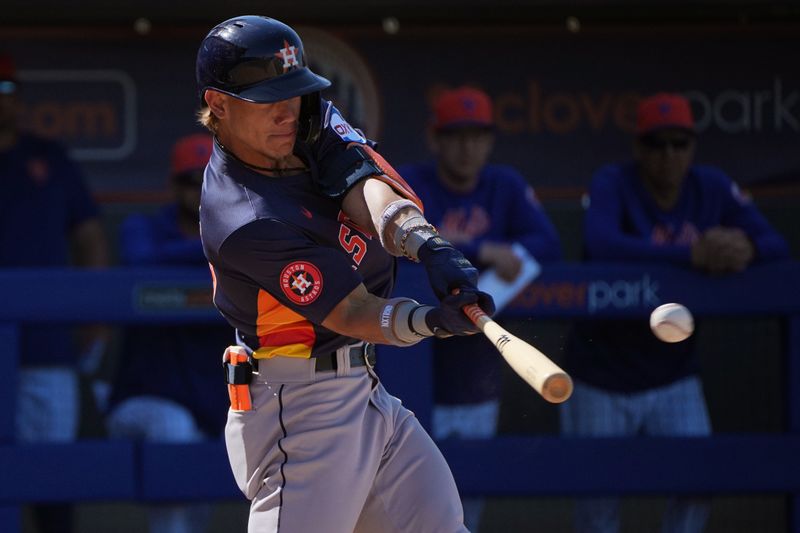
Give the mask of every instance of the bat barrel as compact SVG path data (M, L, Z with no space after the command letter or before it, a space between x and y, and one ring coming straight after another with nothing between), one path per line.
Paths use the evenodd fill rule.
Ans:
M538 350L534 347L509 333L490 318L475 303L462 308L468 317L477 325L494 345L510 366L521 377L547 401L553 403L561 403L569 399L573 391L573 383L569 375Z
M573 383L569 375L563 372L561 373L552 374L545 379L542 388L542 395L548 402L555 403L561 403L567 400L571 396L573 389Z

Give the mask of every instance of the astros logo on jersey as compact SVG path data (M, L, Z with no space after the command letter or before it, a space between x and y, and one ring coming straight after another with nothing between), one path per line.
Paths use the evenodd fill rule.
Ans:
M318 298L321 293L323 284L322 276L319 270L313 264L303 261L295 261L286 266L281 273L280 279L281 287L285 295L296 304L303 305L309 304Z
M283 67L284 71L288 70L291 67L299 65L297 54L297 50L295 46L289 44L288 41L284 40L284 48L280 49L275 55L283 60Z

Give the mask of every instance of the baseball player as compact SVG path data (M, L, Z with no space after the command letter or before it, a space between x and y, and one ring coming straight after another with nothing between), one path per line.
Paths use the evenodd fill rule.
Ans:
M0 52L0 181L3 185L0 201L0 268L65 268L72 265L87 268L104 268L109 266L109 247L101 215L80 168L60 144L24 131L21 121L22 90L12 56ZM80 332L65 324L29 323L20 328L20 364L15 415L15 437L20 442L72 442L78 437L81 411L79 373L93 374L102 358L109 331L101 326L83 327ZM67 533L73 530L73 508L71 504L45 503L33 506L32 515L38 531L45 533ZM75 337L84 337L84 342L75 342Z
M219 361L209 355L232 340L229 326L221 324L180 324L136 325L125 328L117 362L117 369L111 390L107 427L110 436L157 442L184 443L216 438L222 433L226 417L220 407L225 401L226 392L219 387ZM210 157L213 144L211 136L205 133L196 133L179 138L173 146L169 176L172 201L153 214L134 213L125 218L120 227L119 242L120 257L124 265L200 266L206 264L199 233L199 202L204 170ZM161 503L147 508L150 533L203 533L214 508L206 503L189 505ZM165 356L169 358L171 368L180 370L154 372L155 368L162 367Z
M638 106L633 161L602 166L591 179L590 202L584 221L585 255L588 261L657 262L696 269L710 274L740 272L752 264L789 258L788 245L729 176L717 167L693 163L697 140L696 126L688 99L679 94L657 93L642 100ZM572 399L561 406L561 428L564 435L585 437L656 436L700 437L709 435L712 429L699 375L699 358L694 337L680 343L663 343L653 335L646 320L628 319L609 319L577 322L565 345L566 367L576 381ZM575 503L575 531L579 533L618 533L621 528L618 498L584 498ZM670 498L659 530L665 533L698 533L704 530L709 508L706 501L696 497Z
M492 101L487 93L474 87L464 86L442 92L433 104L433 121L428 131L429 146L435 157L433 161L407 164L399 167L400 173L425 202L426 216L449 241L458 246L471 263L482 269L494 269L501 278L510 281L517 277L522 263L512 249L513 242L519 243L541 263L561 259L560 243L557 233L524 177L510 166L488 163L495 141ZM465 438L491 438L496 434L502 393L499 386L504 365L491 342L481 335L473 337L456 337L434 341L434 404L431 432L435 440L455 436ZM470 498L463 500L465 523L473 533L477 531L483 507L482 500Z
M227 349L224 357L232 406L226 428L226 441L234 478L251 503L249 532L376 532L465 532L457 489L445 460L414 416L384 389L374 371L374 342L407 347L429 336L466 335L478 331L461 309L472 302L491 313L494 307L491 297L476 290L477 271L451 244L441 238L423 216L420 200L392 168L319 92L331 83L309 70L301 39L289 26L264 16L241 16L220 23L204 38L197 57L197 79L203 106L199 120L215 134L215 145L204 179L200 218L202 242L214 276L214 303L236 331L240 345ZM421 305L408 298L389 298L394 276L394 255L423 262L440 305Z

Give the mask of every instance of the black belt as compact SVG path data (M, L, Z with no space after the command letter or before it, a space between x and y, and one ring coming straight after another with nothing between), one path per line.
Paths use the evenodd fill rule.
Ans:
M375 345L367 343L361 345L350 347L349 352L350 367L357 367L367 365L371 367L375 366L376 358ZM329 354L316 356L315 370L320 372L325 371L337 370L338 366L336 351Z
M375 345L367 342L360 345L351 346L349 350L350 367L357 367L367 365L373 367L376 362L376 354ZM330 353L315 356L315 370L319 372L337 370L338 366L336 350ZM257 338L253 336L244 335L240 332L239 337L251 350L256 351L259 347ZM258 366L258 358L251 358L251 363L256 371Z

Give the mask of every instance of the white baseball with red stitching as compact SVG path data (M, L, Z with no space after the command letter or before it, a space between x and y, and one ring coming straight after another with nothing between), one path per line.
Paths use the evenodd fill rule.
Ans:
M651 313L650 320L650 326L656 337L665 342L673 343L682 341L691 336L694 330L694 321L691 312L683 305L676 303L667 303L658 307Z

